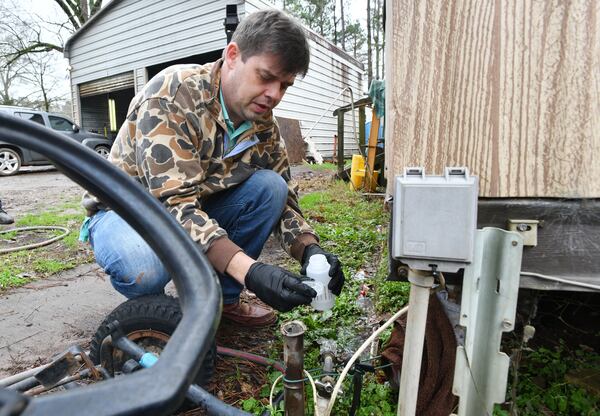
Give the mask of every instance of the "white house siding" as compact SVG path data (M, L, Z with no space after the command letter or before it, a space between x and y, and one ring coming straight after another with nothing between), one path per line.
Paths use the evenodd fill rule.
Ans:
M81 36L77 37L70 46L68 54L72 68L71 76L74 84L78 84L149 66L215 50L222 49L226 43L226 36L223 27L226 2L221 0L113 0L118 2L106 13L98 17Z
M337 54L329 50L322 40L310 39L311 49L311 63L307 75L302 79L298 79L294 85L288 91L276 111L276 115L292 118L299 119L303 135L308 134L311 127L310 135L317 148L324 157L331 157L333 153L333 137L337 132L337 118L332 115L333 109L351 103L350 92L346 90L342 95L338 97L344 88L348 87L352 88L355 101L362 97L362 70ZM344 147L346 156L357 151L357 143L353 136L352 116L349 111L345 116ZM358 112L356 111L355 120L358 124ZM314 125L320 119L319 124Z
M293 86L289 88L280 104L275 110L274 115L299 120L303 136L307 135L311 127L310 136L321 154L325 157L331 157L333 153L333 138L337 131L337 117L332 117L333 109L350 103L350 93L346 91L327 112L326 110L344 88L348 86L352 88L355 100L363 97L362 82L363 70L358 62L341 50L308 28L311 50L311 61L308 73L303 79L298 78ZM354 130L352 126L352 116L349 111L345 116L344 144L345 154L349 155L358 151L357 140L354 139ZM262 0L247 0L245 8L250 13L260 9L274 7L270 2ZM356 131L358 135L358 111L355 111L355 119L357 126ZM315 127L315 124L324 113L325 115Z
M227 44L223 23L227 4L237 3L240 20L248 13L273 6L270 2L263 0L234 0L112 0L117 2L106 13L96 16L81 35L73 39L66 53L70 60L73 94L77 96L77 85L129 71L133 73L136 92L147 79L147 67L178 59L222 49ZM328 111L327 108L344 87L349 86L353 89L355 101L362 97L362 69L359 63L309 29L309 35L312 52L310 70L304 79L298 79L293 87L289 88L284 99L275 110L275 115L299 120L303 135L307 134L321 116L325 115L309 134L324 157L330 157L333 153L333 137L337 132L337 119L331 115L335 108L350 103L350 96L347 91ZM351 114L347 112L345 120L345 155L355 152L357 147L353 135ZM74 104L74 118L79 119L80 109Z

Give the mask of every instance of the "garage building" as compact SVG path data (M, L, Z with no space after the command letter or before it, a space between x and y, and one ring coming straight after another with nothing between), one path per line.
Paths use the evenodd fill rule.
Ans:
M113 137L125 118L130 101L149 79L168 66L183 63L201 64L218 60L227 41L224 23L227 5L235 5L240 19L250 12L274 6L266 0L111 0L68 40L65 46L65 56L69 59L70 77L74 120L83 127ZM337 119L331 115L335 108L350 103L351 97L348 87L353 91L355 101L363 94L363 65L351 56L311 30L306 28L311 48L311 62L308 74L293 85L274 112L279 121L290 151L302 141L300 137L309 134L323 158L333 157L334 149L334 136L337 132ZM352 127L352 115L348 111L345 122L345 151L348 156L358 150ZM303 148L300 157L290 154L292 161L298 162L304 155ZM353 118L358 121L358 114Z

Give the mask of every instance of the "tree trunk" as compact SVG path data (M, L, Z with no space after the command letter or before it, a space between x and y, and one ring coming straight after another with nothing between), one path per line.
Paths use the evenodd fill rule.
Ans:
M375 55L375 68L374 75L376 79L380 79L379 73L380 67L380 4L379 0L375 0L375 9L373 17L374 33Z
M372 58L371 23L371 10L370 6L371 0L367 0L367 59L367 64L368 70L367 74L368 78L368 87L369 89L373 78Z
M382 69L381 73L382 79L385 79L385 57L384 53L385 51L385 44L386 40L385 33L386 35L385 24L385 15L384 11L385 5L385 0L382 4L381 11L381 23L382 27L381 38L381 47L382 55L384 55L384 58L383 60L382 58Z
M345 52L346 48L345 45L346 41L345 36L345 25L344 4L344 0L340 0L340 9L341 29L341 42L342 48Z
M42 95L44 110L46 112L50 111L50 105L48 97L48 93L46 90L45 82L44 77L45 69L42 69L39 75L38 81Z
M333 28L334 44L338 45L337 30L336 11L336 2L334 2L333 5ZM343 33L342 35L342 42L343 40Z
M89 7L88 0L80 0L81 20L85 23L89 18L90 13L89 12Z

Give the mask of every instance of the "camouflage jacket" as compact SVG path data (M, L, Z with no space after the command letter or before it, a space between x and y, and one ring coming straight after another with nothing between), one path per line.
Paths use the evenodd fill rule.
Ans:
M296 259L301 260L305 246L317 242L317 237L304 219L298 205L297 187L291 178L285 146L272 113L266 115L238 138L236 150L224 156L224 135L226 128L218 96L219 89L221 60L213 64L199 65L179 65L167 68L150 80L131 102L126 120L120 129L108 159L148 189L151 194L159 199L203 250L217 271L224 272L233 255L241 249L228 238L226 232L202 210L202 199L209 195L234 187L242 182L259 169L270 169L282 175L288 185L288 201L275 232L285 250ZM90 215L106 207L91 195L84 195L83 204ZM236 151L247 143L248 147L241 152Z

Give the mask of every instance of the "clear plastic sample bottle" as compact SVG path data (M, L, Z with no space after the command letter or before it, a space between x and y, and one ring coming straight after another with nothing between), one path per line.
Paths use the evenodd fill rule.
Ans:
M315 310L324 311L331 309L335 303L335 295L329 290L328 285L331 279L329 272L330 266L325 256L321 254L315 254L309 258L309 263L306 270L307 277L314 279L314 282L307 282L310 286L314 288L318 295L311 301L311 305Z

